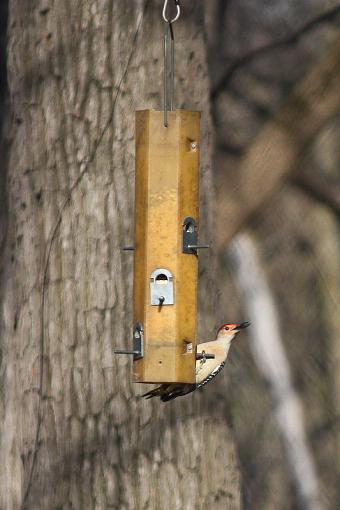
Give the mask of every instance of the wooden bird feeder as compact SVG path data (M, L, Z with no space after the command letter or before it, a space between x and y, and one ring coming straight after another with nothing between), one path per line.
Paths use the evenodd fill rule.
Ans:
M196 347L197 285L198 269L197 247L198 223L198 198L200 112L179 110L168 113L168 128L163 124L163 111L144 110L136 112L136 170L134 280L134 352L133 373L135 382L163 383L168 382L194 383L195 379Z
M178 18L181 10L176 1L176 14L171 20L167 15L167 1L163 9L163 18L165 22L164 43L164 111L146 110L136 112L135 241L134 248L134 325L133 350L115 350L120 354L133 354L133 373L135 382L152 383L195 383L196 349L198 250L207 246L198 246L198 202L200 112L185 110L174 110L174 39L173 24Z

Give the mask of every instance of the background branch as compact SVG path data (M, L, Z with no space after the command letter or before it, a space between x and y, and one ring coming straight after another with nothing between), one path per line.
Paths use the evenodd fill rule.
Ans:
M312 172L310 168L309 171L305 170L301 170L292 176L292 182L315 199L327 206L340 218L340 186L334 182L328 182L325 177L316 172Z
M316 134L340 108L340 37L336 37L311 71L302 81L286 104L274 120L269 122L255 139L250 148L241 160L237 169L232 172L226 167L225 154L217 154L216 162L219 173L217 212L219 217L218 224L224 225L224 229L219 231L217 237L218 249L222 252L226 244L241 227L254 215L282 184L283 180L287 178L295 168L304 148Z
M224 74L212 91L212 99L216 99L217 96L224 91L234 74L241 68L247 65L257 58L275 49L289 45L296 44L300 38L318 25L327 22L335 21L334 20L340 12L340 6L338 6L311 20L290 35L282 39L273 42L264 46L257 48L234 62Z

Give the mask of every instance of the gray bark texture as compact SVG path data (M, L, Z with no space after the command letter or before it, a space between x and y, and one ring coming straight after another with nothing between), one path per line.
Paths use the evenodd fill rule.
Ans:
M7 157L3 159L2 176L7 175L1 219L2 233L0 294L1 298L0 439L0 510L105 509L240 509L237 463L222 399L210 391L165 405L136 398L146 387L131 384L131 359L113 358L112 348L131 347L132 255L121 250L133 240L134 156L134 109L160 108L162 84L162 39L161 2L130 1L44 0L28 2L10 0L8 31L8 72L9 100L3 112L2 125ZM176 106L203 110L202 126L201 221L202 239L207 240L211 216L207 203L215 198L211 173L211 122L208 105L209 88L205 55L203 0L191 4L174 28L176 36ZM201 260L199 341L211 337L215 325L213 314L217 298L211 281L216 261L207 253Z

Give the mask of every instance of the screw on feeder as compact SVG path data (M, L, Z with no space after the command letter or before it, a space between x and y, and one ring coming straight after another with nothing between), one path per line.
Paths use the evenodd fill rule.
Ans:
M165 301L165 297L163 296L161 296L158 298L159 302L158 307L158 311L161 312L163 305Z
M209 249L210 247L210 245L188 245L188 249L194 250L201 249Z
M122 349L115 349L114 352L116 354L127 354L136 355L140 353L141 352L136 350Z

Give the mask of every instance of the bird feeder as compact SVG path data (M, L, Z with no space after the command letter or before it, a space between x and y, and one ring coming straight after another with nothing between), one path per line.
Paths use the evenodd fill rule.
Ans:
M199 138L200 130L200 112L181 110L168 113L168 127L163 124L163 111L145 110L136 112L136 165L134 279L134 350L133 374L136 382L183 382L191 383L195 381L197 289L198 265L197 253L198 213Z
M171 20L167 15L167 1L163 9L163 18L165 22L164 43L164 111L146 110L136 111L136 167L135 190L135 232L134 249L134 280L133 313L134 319L133 350L119 350L114 352L133 354L133 374L135 382L152 383L195 383L195 373L196 359L200 359L196 352L197 290L198 268L198 250L209 246L198 246L198 203L200 112L174 109L174 40L173 23L178 19L180 12L179 2L176 2L176 14Z

